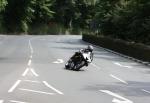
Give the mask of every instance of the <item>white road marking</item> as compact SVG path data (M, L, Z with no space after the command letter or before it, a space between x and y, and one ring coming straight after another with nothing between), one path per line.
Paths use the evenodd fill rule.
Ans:
M122 82L122 83L129 84L127 82L111 74L110 75L111 77L116 79Z
M91 65L98 69L100 69L98 66L92 63L91 64Z
M31 58L28 62L28 66L30 66L32 61Z
M17 81L8 91L9 93L14 91L17 86L18 86L21 81L22 80L17 80Z
M52 62L58 64L65 62L63 60L63 59L57 59L57 61Z
M26 76L26 75L28 72L30 70L34 76L38 77L39 75L34 71L35 70L31 68L27 68L22 75L22 76Z
M28 102L17 101L13 100L9 100L10 102L15 103L26 103Z
M128 68L132 68L132 66L125 66L117 62L114 62L114 64L119 66L122 67Z
M32 59L32 55L31 54L30 59Z
M115 103L134 103L131 101L124 101L114 98L113 98L112 102Z
M30 69L34 76L38 77L39 75L33 70L35 69L30 68L32 69Z
M26 76L27 72L28 74L29 68L27 68L22 75L22 76Z
M28 89L19 88L19 90L31 92L44 94L53 95L54 95L54 93L50 93L41 91L32 90Z
M39 81L35 81L29 80L23 80L26 82L38 83L41 83Z
M133 102L119 95L107 90L98 90L102 92L110 95L116 97L116 98L113 98L112 102L115 103L133 103ZM115 99L118 98L121 99L121 100ZM121 101L122 99L123 101Z
M45 81L42 82L49 88L53 90L59 94L64 95L62 92L56 89L49 84Z
M144 89L141 90L143 91L150 94L150 91L148 91Z
M29 46L31 51L31 55L33 53L33 49L31 44L31 40L29 40Z
M0 103L3 103L4 101L5 100L0 100Z

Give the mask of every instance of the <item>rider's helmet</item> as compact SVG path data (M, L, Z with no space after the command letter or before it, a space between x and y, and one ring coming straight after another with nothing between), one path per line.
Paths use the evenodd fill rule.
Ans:
M93 46L92 45L88 45L87 49L92 52L93 50Z

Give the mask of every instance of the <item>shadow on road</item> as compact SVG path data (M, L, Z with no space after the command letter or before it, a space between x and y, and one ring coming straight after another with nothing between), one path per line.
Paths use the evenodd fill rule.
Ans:
M63 68L66 70L70 71L81 72L86 71L83 69L77 70L69 69Z

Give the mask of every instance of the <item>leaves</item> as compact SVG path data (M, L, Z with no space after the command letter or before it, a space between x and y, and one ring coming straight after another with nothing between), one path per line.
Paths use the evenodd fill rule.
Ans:
M43 20L43 22L46 22L52 18L54 12L51 11L50 8L52 4L52 0L8 0L8 5L6 7L6 11L4 15L5 19L4 19L6 26L6 27L8 30L8 32L12 32L16 31L21 32L26 32L28 31L28 27L30 23L32 23L36 21L37 22L39 22Z
M66 27L66 28L73 29L75 28L91 30L95 32L96 33L101 34L115 38L123 39L125 40L132 41L136 41L144 43L146 43L150 41L150 12L149 14L150 8L150 1L146 0L0 0L0 18L1 22L5 20L5 28L6 26L8 32L13 32L17 31L22 32L28 32L29 26L30 26L42 23L45 24L49 24L49 22L54 22L62 25Z
M150 1L146 0L113 0L115 1L109 0L99 0L99 1L96 7L97 7L96 15L95 18L98 22L98 25L101 25L97 27L99 32L100 33L104 35L110 36L116 38L123 39L129 41L147 43L149 39L150 42L150 31L149 27L150 27L149 21L150 15L149 13L150 9Z
M7 1L5 0L0 0L0 12L4 10L6 5L7 5Z

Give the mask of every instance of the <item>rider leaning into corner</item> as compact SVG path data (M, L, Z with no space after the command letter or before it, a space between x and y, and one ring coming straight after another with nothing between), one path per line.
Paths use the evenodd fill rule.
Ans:
M91 58L87 60L85 60L85 63L86 61L85 66L89 66L87 65L93 61L93 46L92 45L88 45L88 47L84 49L80 49L78 53L77 51L71 58L72 59L77 56L80 56L81 54L85 55L83 54L88 53L88 58Z

